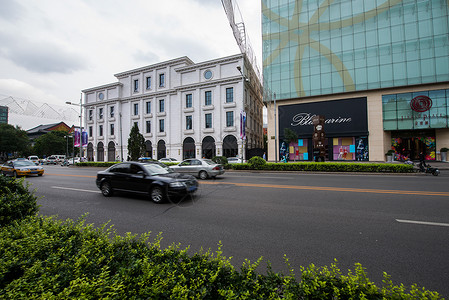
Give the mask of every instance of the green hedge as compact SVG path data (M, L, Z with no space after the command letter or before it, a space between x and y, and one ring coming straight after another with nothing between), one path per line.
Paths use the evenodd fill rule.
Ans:
M391 173L411 173L415 172L413 165L381 163L353 163L311 162L285 163L260 163L259 159L256 163L252 165L251 160L247 163L239 164L232 164L230 168L237 170L256 170L279 171L303 171L326 172L358 172Z
M439 293L425 290L414 285L407 291L404 286L394 286L388 275L384 274L384 286L380 288L370 281L361 265L356 263L355 270L343 275L335 263L328 267L320 268L312 265L307 268L300 268L299 282L293 273L286 275L273 272L269 264L265 274L259 274L256 270L262 259L254 263L245 262L239 271L232 266L229 259L223 256L220 243L215 254L209 251L188 254L188 249L181 249L175 245L162 250L160 246L160 236L149 242L150 234L118 236L109 228L105 226L96 229L91 225L86 225L83 220L75 222L70 220L61 221L51 218L30 217L19 222L16 226L2 227L0 231L0 298L5 299L65 299L69 298L86 299L256 299L440 299Z
M38 211L37 202L36 204L37 197L28 191L29 184L24 185L24 178L18 179L11 177L0 175L0 226L4 226L9 224L15 220L20 220L28 216L34 215Z

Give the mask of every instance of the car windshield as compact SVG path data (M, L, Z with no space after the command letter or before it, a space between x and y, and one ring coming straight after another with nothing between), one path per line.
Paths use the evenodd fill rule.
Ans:
M172 172L171 169L167 168L165 168L157 164L145 164L143 165L150 175L156 175L167 174Z
M24 160L15 162L14 166L15 165L17 167L31 166L35 166L35 164L30 161L22 161Z

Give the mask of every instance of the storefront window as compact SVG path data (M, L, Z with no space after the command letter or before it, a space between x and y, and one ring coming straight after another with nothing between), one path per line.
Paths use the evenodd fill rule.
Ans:
M299 139L295 142L289 144L289 150L288 154L289 158L289 161L296 161L309 160L308 145L308 140L306 139Z
M423 152L426 160L435 160L436 158L435 136L431 136L419 132L414 133L412 132L403 132L399 133L395 133L392 138L392 147L394 150L396 159L401 161L412 160L417 160L420 152ZM398 137L399 134L402 136Z
M355 160L355 138L353 137L346 137L342 138L333 138L333 160Z

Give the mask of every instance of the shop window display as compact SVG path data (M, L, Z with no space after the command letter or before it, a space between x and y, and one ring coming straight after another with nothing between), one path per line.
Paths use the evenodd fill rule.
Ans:
M395 156L396 160L402 161L411 160L417 160L418 156L421 151L425 154L425 160L436 160L436 150L435 137L431 136L417 136L415 137L392 137L392 147L395 152Z
M355 160L355 138L353 137L346 137L342 138L333 138L333 160Z
M309 160L308 149L308 140L306 139L299 139L295 142L289 144L289 149L288 153L289 161L294 161Z

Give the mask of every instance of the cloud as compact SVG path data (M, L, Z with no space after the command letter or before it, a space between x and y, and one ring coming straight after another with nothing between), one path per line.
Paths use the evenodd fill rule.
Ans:
M22 10L22 6L16 1L10 0L11 1L5 0L1 1L0 18L1 19L9 20L13 20L18 19Z
M77 54L72 52L57 44L50 41L40 41L26 40L10 35L0 33L0 55L4 58L13 61L16 65L37 73L71 73L75 71L81 70L86 68L86 62Z

